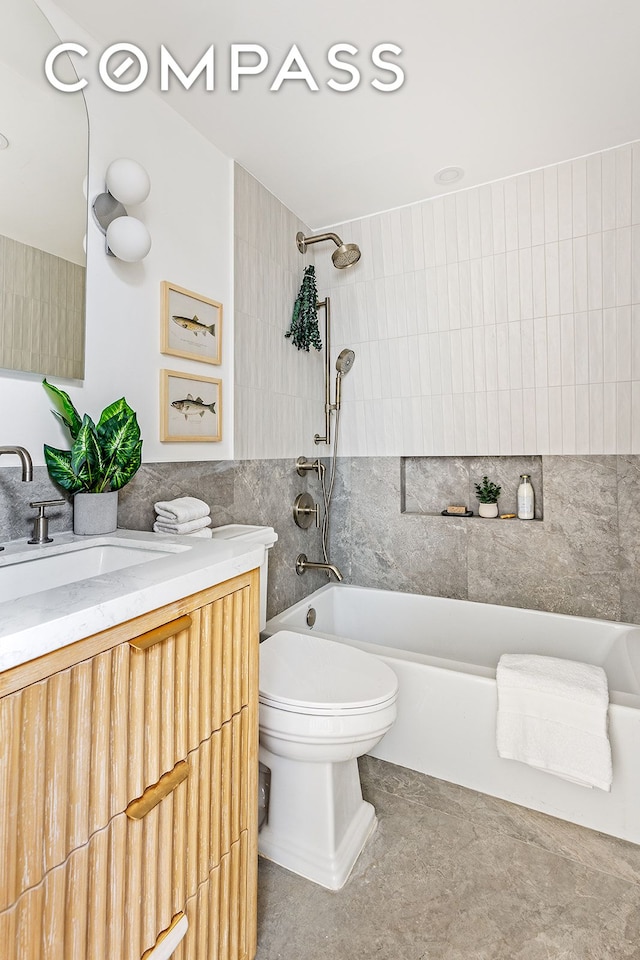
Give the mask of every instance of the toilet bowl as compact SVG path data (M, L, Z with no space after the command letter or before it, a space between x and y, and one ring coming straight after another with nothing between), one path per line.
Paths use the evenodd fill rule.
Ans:
M259 692L260 759L271 771L269 815L259 835L259 854L294 872L333 890L343 886L376 823L374 807L363 800L356 759L374 747L395 721L398 683L395 673L378 658L357 649L325 638L281 630L261 643Z

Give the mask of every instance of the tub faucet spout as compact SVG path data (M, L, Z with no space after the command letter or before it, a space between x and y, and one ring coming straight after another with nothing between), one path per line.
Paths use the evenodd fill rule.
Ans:
M296 573L300 576L304 574L306 570L313 569L321 569L333 574L340 583L344 578L336 565L329 563L308 561L305 554L300 554L296 560Z
M27 482L32 481L33 477L33 466L31 456L26 448L19 446L0 446L0 455L9 453L17 455L20 458L22 466L22 481Z

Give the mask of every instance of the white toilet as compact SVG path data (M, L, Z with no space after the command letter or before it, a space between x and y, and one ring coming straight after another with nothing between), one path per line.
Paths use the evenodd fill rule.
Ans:
M395 721L398 683L395 673L379 659L353 647L317 636L281 631L266 639L260 646L260 759L271 771L270 801L267 821L259 835L259 853L281 865L332 890L342 888L376 823L374 807L363 800L356 759L374 747Z
M374 747L395 722L398 681L393 670L377 658L348 645L316 636L280 630L260 644L259 709L260 759L271 771L268 819L259 834L259 854L329 889L342 888L376 823L374 807L363 800L356 759ZM271 527L233 525L213 529L213 537L249 540L265 544L265 559L261 567L260 630L265 630L268 551L278 538Z

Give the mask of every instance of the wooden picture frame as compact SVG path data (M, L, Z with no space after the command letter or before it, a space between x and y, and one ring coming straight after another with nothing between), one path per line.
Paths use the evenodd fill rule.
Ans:
M221 345L223 304L166 281L161 281L161 353L216 365L221 364Z
M160 440L164 442L216 442L222 440L222 380L184 372L164 369L160 371Z

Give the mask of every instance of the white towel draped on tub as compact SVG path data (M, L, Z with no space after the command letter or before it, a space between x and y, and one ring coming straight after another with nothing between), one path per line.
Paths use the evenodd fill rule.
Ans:
M500 658L496 674L498 694L497 745L500 757L521 761L537 768L583 785L609 791L612 779L611 750L607 732L608 690L606 675L601 667L552 657L506 653Z

